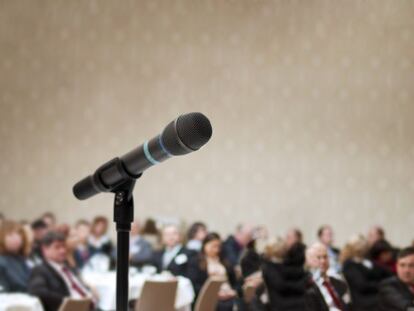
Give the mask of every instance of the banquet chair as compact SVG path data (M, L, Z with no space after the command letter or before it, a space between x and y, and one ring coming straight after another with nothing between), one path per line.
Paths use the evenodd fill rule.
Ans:
M144 284L141 294L135 305L135 311L152 311L156 310L169 311L175 311L175 301L178 283L178 280L166 281L151 281L147 280Z
M226 281L221 278L209 278L204 284L200 291L200 293L195 304L194 311L215 311L218 300L218 294L220 290L221 285Z
M76 299L65 298L65 299L59 309L59 311L89 311L91 310L92 300L90 299L80 299L76 300Z

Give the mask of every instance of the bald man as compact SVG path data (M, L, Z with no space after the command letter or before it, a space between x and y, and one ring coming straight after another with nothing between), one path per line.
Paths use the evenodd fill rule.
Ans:
M328 277L329 264L329 260L327 247L321 243L315 243L307 251L307 263L312 273L312 281L305 295L306 309L308 311L349 311L350 305L349 306L350 298L348 288L346 283L339 279L329 276Z

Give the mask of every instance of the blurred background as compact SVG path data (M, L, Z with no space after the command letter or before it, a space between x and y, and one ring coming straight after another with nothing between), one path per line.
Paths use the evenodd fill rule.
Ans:
M377 224L386 228L388 239L398 245L405 245L412 242L414 186L414 70L414 1L331 1L325 0L293 1L175 1L161 0L139 1L13 1L1 0L0 5L0 156L0 211L8 218L31 221L44 212L51 211L62 221L73 223L78 219L102 215L112 219L112 195L103 194L86 201L77 201L72 194L72 185L109 159L123 154L159 133L167 123L182 113L200 110L210 118L213 128L213 139L200 151L181 158L175 158L145 172L135 187L135 216L140 219L151 217L190 223L201 219L212 229L225 234L232 232L238 223L247 222L268 227L271 234L281 234L293 226L301 228L307 241L315 240L317 228L322 224L332 224L339 246L353 233L365 233L369 226Z

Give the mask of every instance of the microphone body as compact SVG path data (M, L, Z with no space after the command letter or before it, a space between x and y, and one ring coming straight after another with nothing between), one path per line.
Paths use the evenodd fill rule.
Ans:
M183 155L197 150L206 143L211 138L212 132L210 121L202 113L190 113L181 116L168 124L160 135L154 137L140 146L134 149L120 157L112 159L97 169L94 174L86 177L74 185L73 190L74 196L81 200L87 199L100 192L108 192L112 191L129 179L139 178L144 171L150 167L160 163L173 156Z

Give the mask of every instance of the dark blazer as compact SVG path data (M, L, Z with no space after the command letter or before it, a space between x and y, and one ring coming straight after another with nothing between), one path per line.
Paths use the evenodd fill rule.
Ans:
M59 308L65 297L69 297L70 295L69 291L64 281L61 277L48 263L44 262L44 263L34 268L30 277L28 288L30 294L39 298L43 305L45 311L57 311Z
M310 276L307 272L305 272L302 266L288 265L284 263L275 263L265 260L262 262L262 269L264 281L268 290L270 310L275 311L283 310L284 311L305 311L305 293L309 282Z
M179 251L171 261L166 269L163 269L163 258L165 251L165 249L158 251L153 253L152 263L157 269L158 274L164 270L170 271L173 275L178 276L187 276L187 270L188 264L190 260L195 254L195 252L189 250L182 246ZM186 261L181 263L176 260L179 255L182 259L186 257Z
M0 291L5 292L27 292L27 285L30 273L30 269L27 265L24 257L20 256L0 255Z
M305 298L306 308L307 311L329 311L329 308L325 301L325 300L318 286L315 282L311 281L309 286L306 292ZM345 311L350 311L350 305L345 302L344 298L348 293L348 288L346 283L342 281L335 278L329 277L329 279L339 298Z
M201 254L197 254L191 258L188 264L187 276L191 281L197 297L199 292L209 276L208 274L207 267L205 268L201 267L201 263L203 259ZM236 277L233 269L227 263L223 263L226 269L228 281L230 285L234 288L236 285Z
M412 307L414 311L414 294L409 289L407 285L402 282L396 277L392 277L388 279L381 282L379 289L379 298L378 311L407 311L409 307Z
M382 268L376 264L370 269L365 266L361 263L356 262L352 260L347 260L343 266L343 273L349 287L351 295L353 310L356 311L377 311L379 283L383 280L393 275L387 270Z
M225 260L232 266L237 266L240 262L241 256L244 249L236 240L231 234L223 243L222 248L222 255Z

